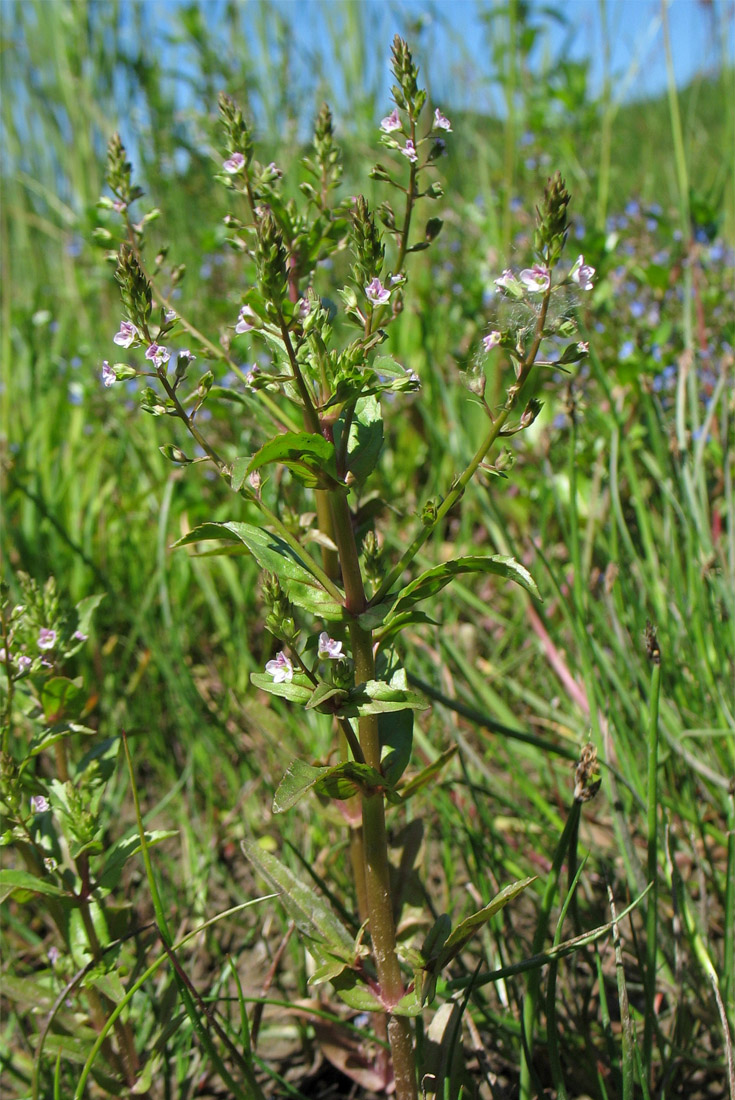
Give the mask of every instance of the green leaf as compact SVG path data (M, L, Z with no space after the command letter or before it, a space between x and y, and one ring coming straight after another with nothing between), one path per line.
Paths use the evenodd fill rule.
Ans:
M41 692L41 701L46 721L50 724L56 723L66 716L76 717L84 700L84 694L80 680L74 681L64 677L52 677L44 683Z
M247 475L268 464L277 462L289 468L301 483L310 488L317 488L346 491L344 484L338 477L335 462L335 446L318 433L298 432L286 432L267 442L252 458L247 469Z
M240 522L206 523L197 527L175 543L175 547L213 540L220 540L244 544L262 569L277 575L289 599L303 609L328 621L343 621L345 617L344 607L329 595L297 554L284 540L263 528Z
M279 813L284 812L291 808L327 773L332 769L328 767L319 767L310 765L299 759L295 759L289 766L281 780L274 796L273 805L273 813Z
M387 1006L372 992L361 976L351 969L344 969L342 973L332 978L332 985L342 1000L352 1009L362 1012L385 1012Z
M326 944L332 953L349 964L355 959L355 945L353 939L326 902L315 890L312 881L307 884L302 882L274 856L267 852L254 840L243 840L241 844L243 852L271 888L280 895L284 905L302 935L318 944Z
M249 459L244 457L238 457L233 463L231 470L230 481L233 491L238 492L240 491L248 475Z
M407 709L426 710L428 705L423 695L408 689L405 670L397 669L390 681L370 680L351 690L347 702L337 710L341 716L351 717L382 713Z
M366 764L362 764L354 761L347 761L327 770L327 774L322 777L316 785L319 793L338 800L344 800L351 797L359 791L368 795L377 789L386 787L386 781L380 772Z
M523 891L536 879L532 876L513 883L502 890L487 906L464 919L453 930L447 939L441 952L436 962L436 971L441 970L461 951L477 930L506 905Z
M39 894L52 897L66 897L66 892L53 883L21 869L1 869L0 874L0 904L11 896L17 895L17 900L21 902L27 901L32 894Z
M359 484L363 483L376 466L383 444L383 421L379 401L373 396L367 396L358 400L355 407L355 414L350 427L347 449L347 467Z
M381 749L391 749L382 759L381 764L386 783L391 786L395 786L409 763L412 747L414 715L411 709L379 714L378 726Z
M335 699L338 702L347 698L348 692L344 689L329 683L323 682L319 682L317 686L314 690L309 701L306 705L306 709L314 709L324 705L331 699Z
M268 693L286 699L291 702L301 705L306 705L312 696L312 688L294 681L288 682L275 682L268 673L251 673L250 680L255 686Z
M442 589L457 575L474 572L495 574L515 581L540 600L540 596L536 584L527 569L512 557L496 555L491 557L473 556L466 556L437 566L423 573L403 589L396 600L391 611L391 617L407 610L419 602L436 594Z

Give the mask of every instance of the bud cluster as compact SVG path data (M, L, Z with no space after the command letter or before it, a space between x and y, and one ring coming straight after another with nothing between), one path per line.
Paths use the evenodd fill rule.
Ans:
M253 154L253 143L249 128L244 120L241 110L232 98L224 93L220 93L218 104L227 139L227 145L232 158L242 158L243 167L249 165Z
M392 70L397 84L392 86L392 93L398 108L407 109L412 122L417 119L426 99L426 91L418 89L418 67L414 64L411 52L405 40L396 35L392 45Z
M269 613L265 622L266 629L275 637L290 645L296 641L299 632L295 624L293 606L281 587L278 577L274 574L266 574L263 581L262 589L264 601L269 608Z
M119 135L116 131L109 141L107 153L106 182L110 188L125 207L129 206L134 200L142 196L143 192L141 188L132 184L132 167L128 159Z
M129 319L138 329L146 329L152 312L152 293L150 285L131 246L124 243L120 248L115 276L120 288L122 302Z
M356 198L352 215L352 247L354 262L352 270L355 283L362 288L380 274L384 261L385 249L380 232L370 211L366 199L361 195Z
M554 266L560 258L568 233L568 206L571 198L561 174L557 172L547 183L541 208L537 208L538 222L534 237L534 246L537 253L549 268Z

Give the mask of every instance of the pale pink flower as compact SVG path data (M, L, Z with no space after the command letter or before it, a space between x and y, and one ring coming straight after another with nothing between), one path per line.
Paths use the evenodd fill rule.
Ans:
M145 358L153 362L157 368L168 362L170 358L170 354L166 347L153 343L146 349Z
M501 333L496 330L490 331L490 333L483 337L483 346L485 351L488 352L499 345L501 340Z
M595 273L595 268L590 265L585 264L583 255L579 255L570 273L570 278L579 285L580 289L587 291L593 288L592 278Z
M374 305L381 305L387 303L390 297L390 292L384 288L378 277L374 277L371 281L365 288L365 294L369 301Z
M441 128L448 132L452 132L450 120L444 116L440 110L436 107L434 114L434 128Z
M239 173L245 165L245 158L243 154L239 152L236 152L229 158L223 162L223 167L226 172L233 175Z
M102 370L102 379L104 386L108 388L112 386L117 380L116 374L108 361L103 361Z
M405 147L400 150L402 154L410 161L414 164L418 159L418 155L414 143L411 139L407 139Z
M493 281L497 288L511 291L520 287L518 280L511 269L505 269L502 275Z
M401 123L399 113L397 108L394 108L390 115L385 117L381 120L380 129L385 133L389 133L401 129Z
M342 657L342 642L331 638L325 631L319 634L318 645L318 655L320 659L338 659Z
M52 650L56 644L57 638L57 634L53 629L42 627L39 632L37 643L39 650Z
M520 280L529 292L534 293L542 293L549 289L550 283L550 270L541 264L536 264L531 268L520 271Z
M265 667L265 671L272 676L274 683L291 682L293 678L293 667L290 660L283 651L277 654L276 659L268 661Z
M255 315L252 309L249 306L245 305L240 310L238 321L235 327L235 333L242 334L252 330L255 326L247 319L251 317L254 319Z
M113 342L121 347L128 348L140 338L138 330L135 325L127 321L122 321L118 332L113 338Z

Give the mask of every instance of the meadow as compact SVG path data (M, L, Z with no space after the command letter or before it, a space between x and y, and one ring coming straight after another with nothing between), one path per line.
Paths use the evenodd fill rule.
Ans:
M24 2L3 4L0 469L0 819L0 1098L314 1098L735 1099L735 69L727 50L733 15L725 4L706 11L721 63L682 86L670 56L667 91L655 99L624 98L609 66L597 92L590 64L550 48L549 21L573 17L572 7L484 6L487 73L504 106L492 114L432 92L450 86L431 19L398 4L389 38L376 35L375 4L313 4L326 28L320 59L281 5ZM667 55L667 6L657 48Z

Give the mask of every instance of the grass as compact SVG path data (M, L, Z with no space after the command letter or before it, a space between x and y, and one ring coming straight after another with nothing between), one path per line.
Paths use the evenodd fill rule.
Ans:
M521 1079L525 1095L693 1097L729 1083L726 1030L735 1027L734 955L735 571L733 484L732 238L735 227L731 142L732 70L645 104L590 103L581 71L549 68L507 121L444 107L455 128L442 164L444 233L412 270L413 303L391 340L391 351L423 379L420 397L390 421L380 473L381 495L401 502L400 536L384 510L377 519L395 561L426 498L443 493L473 452L483 423L458 381L495 308L482 298L501 269L529 257L533 207L547 171L560 167L573 192L580 251L598 268L598 290L586 315L592 356L569 394L560 378L544 381L545 411L518 447L508 482L485 474L418 558L422 567L480 546L526 562L542 591L541 605L490 580L452 585L431 611L442 628L417 627L398 643L405 666L437 700L415 730L415 772L455 745L458 752L415 800L412 819L392 837L405 871L405 935L448 912L455 923L513 880L537 874L534 888L496 915L439 982L439 995L466 997L464 1051L479 1095L507 1096ZM252 105L279 166L296 170L302 123L318 103L300 96L293 30L265 4L255 8L253 43L233 14L212 30L197 4L176 14L186 108L155 61L156 25L152 7L5 4L5 59L2 127L9 168L3 174L2 435L2 569L15 603L19 569L42 581L52 573L70 601L104 592L89 641L70 666L86 685L86 723L100 740L127 732L134 783L120 760L101 809L106 844L138 832L131 793L137 789L144 827L178 833L130 863L109 902L113 928L141 927L140 936L116 947L126 990L102 989L131 1027L152 1096L218 1095L217 1074L230 1095L347 1095L349 1084L328 1067L345 1020L339 1000L306 984L313 963L246 864L238 844L249 835L282 837L282 859L300 876L308 870L353 920L343 826L335 811L315 816L306 803L272 821L272 794L293 755L324 762L333 744L327 719L264 700L248 682L277 648L265 626L257 567L246 557L195 557L170 545L200 521L241 519L224 484L168 464L157 449L170 436L97 380L120 310L103 247L92 245L108 127L123 94L139 173L161 213L173 260L187 264L180 308L213 337L237 315L241 282L237 256L223 248L225 202L212 180L219 143L212 110L221 86ZM3 1096L47 1095L74 1095L82 1065L91 1068L87 1096L116 1091L90 1053L100 1039L81 994L60 1005L34 1070L38 1031L79 960L49 966L48 949L61 943L39 899L3 902ZM332 101L346 148L346 195L357 181L386 105L345 63ZM570 836L571 764L589 738L599 752L603 787ZM354 7L328 12L359 70L388 45L363 34ZM512 969L521 961L616 918L615 931L527 976ZM234 410L219 428L227 454L250 454L260 434ZM156 893L183 975L148 928ZM654 623L661 664L652 666L644 640L647 620ZM351 1070L365 1097L375 1092L365 1067ZM217 1010L215 1031L201 1030L205 1004ZM511 54L501 78L509 90L518 75ZM620 919L655 873L656 888ZM46 779L54 760L49 753L35 765ZM80 759L89 742L77 737L70 756Z

